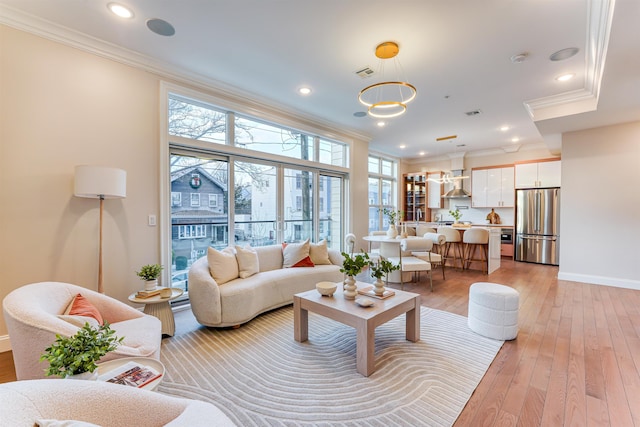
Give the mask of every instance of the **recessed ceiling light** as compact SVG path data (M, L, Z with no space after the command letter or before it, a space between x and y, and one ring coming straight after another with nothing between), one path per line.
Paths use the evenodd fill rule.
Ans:
M563 81L561 82L567 81L573 78L576 75L573 73L568 73L559 76L555 78L558 81Z
M519 142L519 138L517 137L515 137L511 139L511 143L512 142L514 143Z
M426 153L424 151L420 151L419 154L420 156L424 156Z
M123 18L131 18L134 16L133 11L126 7L120 4L116 3L108 3L107 6L110 11L116 15Z
M382 121L378 121L377 124L378 127L384 127L386 124L386 122Z
M559 61L563 60L568 59L574 56L579 52L579 48L573 47L569 48L562 49L550 55L549 59L552 61Z
M506 125L501 127L500 126L500 130L504 132L510 129L510 127Z
M405 149L406 147L406 145L404 144L402 144L398 147L401 149Z
M298 90L298 92L302 95L307 95L311 94L312 91L311 88L307 87L300 87Z

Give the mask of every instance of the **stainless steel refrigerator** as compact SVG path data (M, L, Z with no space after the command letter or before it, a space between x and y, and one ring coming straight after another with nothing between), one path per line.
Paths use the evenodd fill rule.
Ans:
M547 188L543 189L516 189L515 249L515 260L544 264L559 265L559 246L560 238L559 234L560 220L560 188Z

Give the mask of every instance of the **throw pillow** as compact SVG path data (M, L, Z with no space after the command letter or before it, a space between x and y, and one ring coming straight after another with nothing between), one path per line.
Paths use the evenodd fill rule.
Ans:
M314 265L309 255L309 250L310 246L309 239L301 243L282 243L283 253L283 268L300 267L313 267Z
M84 327L85 323L89 323L93 328L97 328L99 325L98 321L93 317L88 316L70 315L57 315L60 319L68 322L80 328Z
M229 247L219 251L209 246L207 256L210 273L214 280L220 285L221 285L234 279L238 278L239 274L238 263L233 248Z
M316 265L330 265L331 263L329 257L327 245L326 240L322 240L317 243L311 243L310 246L309 254L312 262Z
M240 278L246 278L251 276L259 272L259 261L257 252L250 246L248 245L244 247L236 246L236 257L238 265Z
M88 300L79 293L72 299L72 300L63 314L66 315L71 315L91 317L97 321L99 325L103 325L104 321L101 314L97 308Z

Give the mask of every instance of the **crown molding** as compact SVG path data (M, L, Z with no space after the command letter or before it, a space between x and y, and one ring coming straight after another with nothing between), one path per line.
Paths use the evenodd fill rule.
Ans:
M585 75L584 88L551 96L525 101L524 106L534 121L538 121L587 112L596 110L598 102L612 23L615 0L587 0L587 26L585 58Z
M68 28L0 4L0 24L8 26L88 53L151 73L161 78L192 87L242 107L242 113L262 116L287 117L289 121L293 118L298 126L294 127L300 131L317 130L324 136L337 134L342 138L367 142L371 141L371 135L348 128L299 111L274 101L246 91L240 88L173 65Z

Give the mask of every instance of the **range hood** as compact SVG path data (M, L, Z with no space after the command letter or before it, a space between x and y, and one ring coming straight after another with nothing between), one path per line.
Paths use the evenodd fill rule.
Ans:
M467 198L471 196L467 191L463 189L462 180L469 178L463 175L463 170L451 170L451 176L449 179L453 184L453 189L448 192L441 197L444 198L450 199L453 198Z

